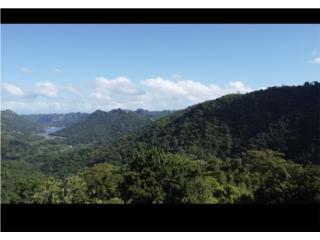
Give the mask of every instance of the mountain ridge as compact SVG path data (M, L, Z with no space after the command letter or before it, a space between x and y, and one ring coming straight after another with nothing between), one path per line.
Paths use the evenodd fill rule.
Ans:
M124 134L130 133L141 128L146 126L153 121L152 117L156 119L171 113L171 111L151 112L153 111L141 110L134 111L119 109L114 109L107 112L98 109L92 113L87 116L85 120L75 123L68 127L54 133L52 135L64 137L71 139L71 141L86 143L99 142L110 142L115 140L119 138Z

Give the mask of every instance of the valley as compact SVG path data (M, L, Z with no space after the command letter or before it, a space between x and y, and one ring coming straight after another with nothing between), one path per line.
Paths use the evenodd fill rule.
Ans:
M135 203L152 204L156 203L165 204L176 203L180 204L199 203L217 204L256 203L272 204L279 203L320 203L320 83L314 82L298 86L288 86L274 87L245 94L229 94L219 98L194 105L179 111L151 111L140 109L133 111L118 109L107 111L97 110L91 113L44 114L20 115L10 110L1 111L1 153L2 203L47 203L128 204Z
M43 133L40 133L34 134L41 137L43 137L47 140L58 138L55 136L50 135L53 134L53 133L63 129L65 127L54 127L53 126L45 128Z

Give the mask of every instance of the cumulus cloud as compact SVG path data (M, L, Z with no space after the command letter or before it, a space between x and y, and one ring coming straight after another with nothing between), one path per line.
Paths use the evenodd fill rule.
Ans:
M250 92L253 90L250 87L246 86L240 81L229 82L230 89L226 91L229 91L230 93L234 92L245 93Z
M93 99L89 101L94 107L102 106L101 110L108 110L120 107L120 108L131 109L143 108L152 110L173 109L179 109L208 100L214 99L230 93L245 93L253 90L240 81L232 81L222 87L214 84L206 84L191 80L185 80L179 75L173 75L171 79L165 79L160 77L154 78L149 78L141 81L136 85L127 78L125 77L120 77L113 79L107 79L103 77L98 77L95 82L94 88L90 95Z
M58 90L56 86L52 83L48 81L44 82L40 82L36 83L36 93L43 96L50 97L57 97L58 95Z
M64 90L70 93L75 94L80 94L80 92L76 87L69 85L70 86L66 86L63 90Z
M118 77L114 79L107 79L103 77L97 77L95 83L95 87L94 91L91 95L99 99L108 99L112 96L114 97L117 95L122 95L126 96L135 95L139 95L142 93L141 90L136 87L130 80L125 77Z
M171 80L159 77L145 79L137 83L135 83L125 77L119 77L111 79L103 77L98 77L93 81L93 85L85 89L71 84L56 85L48 81L40 82L36 83L33 90L26 88L24 93L19 87L7 83L3 84L3 89L10 94L3 101L3 106L21 112L43 113L58 112L72 112L76 111L85 112L92 112L98 109L108 111L116 108L129 109L134 110L140 108L151 110L176 109L182 109L192 105L217 98L230 93L245 93L253 90L241 81L232 81L223 85L201 83L197 81L185 79L181 76L173 76ZM18 98L15 96L23 96Z
M94 100L89 101L95 106L103 106L102 110L109 110L113 108L119 108L131 109L144 108L152 110L173 109L181 109L191 105L205 101L214 99L229 93L245 93L253 90L240 81L234 81L230 82L224 86L220 86L213 84L206 84L191 80L186 80L182 78L182 76L174 74L172 79L166 79L159 77L142 80L137 86L126 77L118 77L114 79L107 79L103 77L98 77L95 82L94 88L90 95Z
M3 83L2 85L2 89L6 92L12 95L17 96L23 96L24 94L23 90L19 87L13 84L7 83Z
M20 70L21 73L25 75L31 75L33 71L31 71L33 70L27 67L21 67Z
M147 87L147 91L150 96L149 99L154 102L152 105L163 103L166 105L176 108L181 108L204 101L214 99L223 95L231 93L243 93L252 91L249 87L245 86L242 82L239 81L231 82L224 87L219 86L214 84L204 84L196 81L190 80L169 80L158 77L159 78L154 78L148 79L141 81L141 84Z
M71 112L75 110L74 106L71 106L59 100L55 101L52 99L48 99L35 98L37 99L11 100L6 100L2 101L2 108L5 109L10 109L15 111L18 113L47 113L66 112Z

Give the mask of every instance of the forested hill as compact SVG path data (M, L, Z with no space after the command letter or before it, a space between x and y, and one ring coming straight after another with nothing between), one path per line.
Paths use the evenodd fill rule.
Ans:
M218 99L201 103L163 117L157 120L144 110L140 110L133 112L119 109L108 112L96 111L84 120L64 129L59 134L66 132L74 141L97 142L97 144L66 144L64 139L47 140L31 139L22 142L4 136L1 143L2 152L1 197L5 203L90 203L94 204L129 203L183 203L216 203L220 204L247 203L281 204L285 203L320 204L320 115L320 83L307 83L302 86L286 87L274 87L242 95L238 94L227 95ZM7 130L9 119L20 126L29 122L22 121L18 115L5 111L9 117L5 120Z
M212 154L219 157L236 156L246 149L271 149L284 153L286 158L301 162L307 162L320 163L320 129L319 113L320 105L320 85L317 81L300 86L286 87L273 87L242 95L238 94L228 95L218 99L198 104L159 120L139 135L134 137L133 142L156 146L172 152L184 152L202 155Z
M131 111L119 109L117 109L107 112L98 110L91 114L84 120L80 122L74 124L66 128L54 133L54 135L66 137L69 141L84 143L101 142L105 143L113 141L119 138L124 135L132 132L145 126L149 124L156 119L160 117L171 113L170 111L156 112L151 112L144 110L140 109L136 111Z
M1 132L2 134L7 133L13 135L18 135L16 136L30 134L39 132L43 130L42 126L27 119L22 116L17 114L14 112L10 110L4 110L6 111L1 111Z
M135 113L152 121L158 120L159 119L165 116L172 114L175 111L171 110L154 111L150 111L142 109L136 109L138 110L134 111Z
M35 122L44 126L65 127L69 126L77 122L84 120L89 114L87 113L81 113L77 112L79 113L75 113L57 114L58 113L50 114L33 114L21 115L25 118L31 121Z

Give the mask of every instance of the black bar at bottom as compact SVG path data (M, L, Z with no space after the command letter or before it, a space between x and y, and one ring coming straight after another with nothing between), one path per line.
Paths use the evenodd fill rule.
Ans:
M1 215L2 219L1 223L2 231L300 231L320 231L320 209L319 205L11 205L1 204Z

